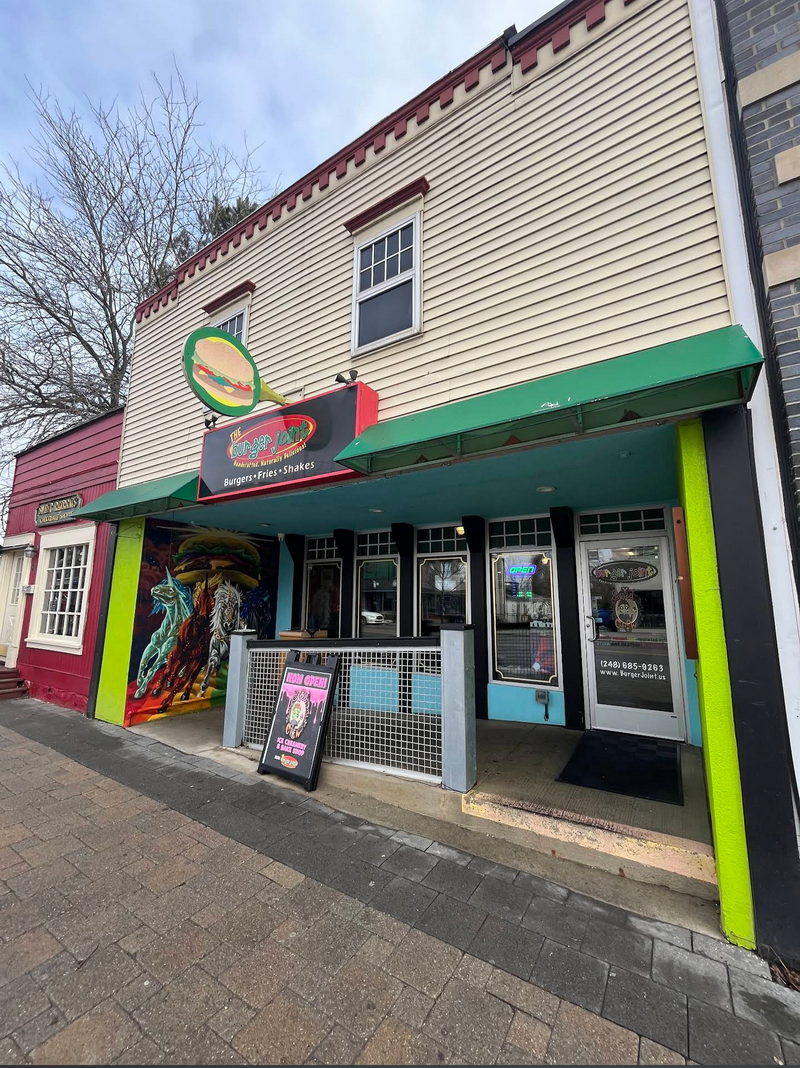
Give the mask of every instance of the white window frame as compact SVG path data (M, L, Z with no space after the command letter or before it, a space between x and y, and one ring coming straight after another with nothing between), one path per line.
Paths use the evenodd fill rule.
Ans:
M351 313L351 350L354 355L364 354L419 334L422 328L421 304L422 250L421 230L422 224L422 212L418 211L398 216L390 223L385 222L380 230L361 233L354 247L353 258L352 306ZM396 287L412 279L412 323L411 327L361 346L358 345L359 305L364 301ZM408 224L413 224L413 267L362 292L359 291L359 267L361 250Z
M242 336L239 343L246 346L249 321L250 297L233 302L225 308L221 314L218 312L214 314L212 325L214 329L222 329L223 325L230 320L241 313L243 313L243 317Z
M77 655L83 653L83 639L87 617L93 569L96 528L94 523L69 526L62 530L44 533L40 535L36 577L28 636L25 640L26 646ZM86 565L86 575L82 608L77 635L67 637L47 634L41 631L41 618L47 579L49 551L63 547L84 544L88 546Z

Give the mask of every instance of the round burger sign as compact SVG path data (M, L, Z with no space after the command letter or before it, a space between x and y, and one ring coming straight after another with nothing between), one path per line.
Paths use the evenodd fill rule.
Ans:
M261 378L253 359L246 347L231 334L214 328L203 327L192 332L186 340L183 353L184 370L189 386L209 408L224 415L235 416L249 414L261 400L271 400L279 404L288 404L286 399L272 390Z

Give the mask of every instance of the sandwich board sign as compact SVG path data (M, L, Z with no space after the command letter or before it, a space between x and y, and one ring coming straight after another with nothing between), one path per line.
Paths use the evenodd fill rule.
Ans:
M339 656L329 656L323 664L319 655L312 653L305 662L300 661L300 652L292 649L287 656L269 733L264 745L257 770L261 774L275 774L301 784L308 792L316 788L326 735L331 713L339 669Z

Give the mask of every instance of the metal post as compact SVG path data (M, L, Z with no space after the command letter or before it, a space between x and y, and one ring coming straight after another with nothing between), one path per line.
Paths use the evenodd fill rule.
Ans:
M238 748L242 743L243 735L248 672L248 645L256 636L255 630L239 630L231 632L230 641L227 684L223 732L223 747Z
M459 625L442 625L440 634L442 674L442 784L445 788L465 792L474 787L477 777L476 744L474 632L472 626Z

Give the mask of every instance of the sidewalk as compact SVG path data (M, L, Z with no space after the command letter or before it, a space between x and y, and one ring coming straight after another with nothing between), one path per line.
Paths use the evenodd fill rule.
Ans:
M256 775L244 775L201 757L187 756L149 739L27 699L0 707L0 1035L2 1063L333 1063L674 1064L800 1064L800 997L769 981L764 962L719 940L636 916L532 876L411 835L369 825Z

